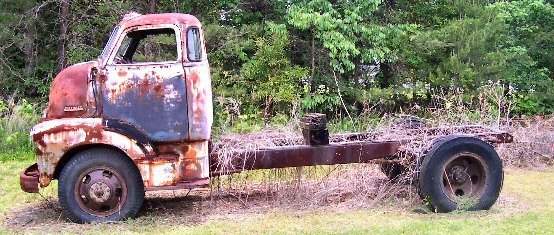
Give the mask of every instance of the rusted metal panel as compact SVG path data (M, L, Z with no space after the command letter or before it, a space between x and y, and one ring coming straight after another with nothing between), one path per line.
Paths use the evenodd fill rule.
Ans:
M94 99L89 98L94 94L91 93L92 89L89 89L91 78L91 69L97 66L97 62L86 62L73 65L61 71L54 80L50 92L49 101L49 105L45 111L46 117L45 115L44 120L49 120L61 118L65 118L89 116L95 109Z
M207 141L210 137L211 125L213 121L211 83L208 63L205 54L205 46L202 41L204 55L203 60L191 63L186 60L185 30L189 27L201 28L201 24L193 15L173 14L146 15L132 14L126 16L115 29L106 48L97 62L89 62L70 66L58 75L52 87L49 107L45 111L47 116L44 122L34 127L33 134L38 156L38 167L40 186L47 186L53 178L58 162L70 150L79 146L94 144L104 144L114 146L122 150L138 165L147 188L166 187L195 187L207 185L209 174ZM153 29L174 29L176 37L176 48L178 56L175 61L132 63L119 64L114 62L117 51L126 33L138 30L150 30ZM158 143L160 152L154 151L153 143Z
M38 167L36 163L26 168L20 175L20 184L21 188L24 192L31 193L39 193L39 186L38 182L39 176Z
M134 124L146 132L152 141L180 141L188 139L189 120L187 114L187 106L186 87L183 69L180 62L170 64L141 66L125 65L109 66L104 77L102 93L103 117L125 120Z
M182 26L181 35L183 46L182 55L184 68L186 76L187 88L188 112L188 117L190 121L189 126L189 141L195 141L208 140L211 135L211 129L213 122L212 88L210 71L203 34L200 23L190 21ZM192 60L189 56L189 50L194 47L200 54L200 58L195 58L199 60ZM187 37L189 30L193 30L199 33L198 37ZM200 49L195 47L196 43L201 43Z
M187 84L188 118L190 120L189 125L189 141L209 140L211 133L211 128L213 121L213 109L212 98L211 81L209 69L207 61L205 62L195 63L196 65L192 67L185 67L187 79L186 80Z
M211 161L210 168L212 175L226 174L238 172L242 170L278 168L305 166L343 164L354 163L365 163L371 160L391 156L397 153L401 144L399 141L385 141L383 142L350 142L320 146L308 146L304 145L296 146L285 146L269 148L265 148L251 151L238 152L231 157L230 163L219 162L218 153L212 153L210 157Z
M199 183L200 181L209 177L208 141L199 141L201 142L185 143L164 144L156 146L160 154L157 156L134 160L145 180L145 186L151 190L157 187L175 186L180 185L183 187L188 186L193 187L204 186L207 184Z
M205 186L201 181L209 177L208 146L208 141L188 143L183 142L156 146L161 154L157 155L151 145L140 146L136 140L122 134L106 130L108 128L102 119L96 118L91 119L82 118L78 119L63 119L44 122L34 127L32 134L37 147L39 182L42 187L48 186L53 177L58 163L65 153L78 146L97 144L106 144L117 147L127 154L137 165L146 187L174 186L178 185L194 187Z
M102 90L104 117L126 120L142 128L154 142L179 141L187 141L192 142L210 139L211 127L213 120L211 82L208 62L205 56L205 45L202 40L203 60L191 62L187 60L186 30L191 27L201 29L201 23L193 16L185 14L175 14L142 15L134 14L128 15L119 25L114 47L105 51L111 51L101 66L105 67L102 79L104 86ZM177 63L165 63L114 64L114 58L126 33L141 30L157 29L158 28L173 28L178 36L176 41L179 57Z
M133 124L146 132L151 140L155 142L180 141L188 140L189 122L187 111L187 88L181 55L181 32L178 25L169 24L173 21L164 21L160 19L156 25L142 25L131 28L122 24L122 29L112 51L101 72L103 117L124 120ZM125 55L116 55L117 48L121 47L125 36L133 34L131 42L141 42L145 36L140 37L141 34L146 35L161 30L170 30L165 32L173 32L175 37L174 48L177 58L170 58L175 61L156 61L135 63L131 61L116 62L115 56L132 56L136 50L130 43L125 50Z
M140 159L154 154L152 147L148 145L142 147L137 144L136 140L130 138L124 135L110 131L104 130L105 126L102 123L103 120L99 118L66 118L43 122L33 127L31 134L33 137L33 141L36 147L38 169L40 174L39 182L42 187L47 187L54 176L54 173L58 163L65 153L76 147L85 145L98 144L107 144L115 147L123 151L132 159Z
M201 26L200 22L195 16L187 14L173 13L164 13L160 14L156 14L142 15L138 14L126 16L119 24L120 27L125 28L142 26L146 25L165 24L171 24L178 25L182 24L189 25Z

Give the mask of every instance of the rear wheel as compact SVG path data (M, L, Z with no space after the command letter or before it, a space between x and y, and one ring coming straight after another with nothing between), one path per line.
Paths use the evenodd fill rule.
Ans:
M489 209L496 201L502 188L503 178L502 162L498 155L492 146L485 142L476 138L470 137L451 137L441 141L436 142L425 157L420 167L419 183L422 196L428 201L436 212L449 212L455 210L480 210Z
M79 153L68 162L62 170L59 177L58 196L62 207L68 214L71 221L82 223L113 221L123 220L129 218L136 217L142 205L144 197L144 187L140 173L133 162L121 153L110 149L99 148L84 151Z

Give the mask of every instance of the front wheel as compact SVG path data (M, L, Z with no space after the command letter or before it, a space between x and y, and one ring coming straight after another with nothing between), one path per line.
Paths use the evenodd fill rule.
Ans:
M123 220L129 218L136 217L142 205L144 198L144 187L140 173L133 162L121 153L110 149L100 148L96 148L83 151L79 153L70 160L61 171L59 178L58 194L61 207L67 212L71 221L82 223L113 221Z
M503 184L503 173L502 162L498 155L492 146L481 140L473 137L457 136L451 136L434 144L430 150L426 155L420 167L419 184L422 196L428 201L436 212L449 212L455 210L484 210L488 209L496 202Z

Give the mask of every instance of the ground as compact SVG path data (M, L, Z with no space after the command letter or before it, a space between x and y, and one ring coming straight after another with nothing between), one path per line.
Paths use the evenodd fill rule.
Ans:
M74 233L83 234L130 234L134 233L187 234L256 234L263 233L296 234L300 233L365 234L373 233L384 234L408 233L413 234L444 234L449 233L470 234L521 234L525 233L540 234L554 234L554 204L550 193L554 191L554 167L526 169L513 168L506 171L504 187L498 202L488 211L469 212L459 211L443 214L431 213L421 200L414 200L404 196L359 201L358 197L352 196L345 198L338 197L332 198L323 203L307 203L282 200L283 198L256 188L255 183L245 192L239 194L234 191L219 192L215 189L167 191L154 193L149 192L141 213L137 219L123 222L103 224L75 224L68 220L58 204L54 185L43 190L43 196L22 193L18 187L18 173L28 162L4 162L0 168L0 181L4 187L0 190L0 209L3 229L0 233L13 234ZM376 188L387 184L383 176L373 183Z

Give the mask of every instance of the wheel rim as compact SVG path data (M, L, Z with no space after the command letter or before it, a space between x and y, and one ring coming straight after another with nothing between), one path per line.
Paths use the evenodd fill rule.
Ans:
M480 198L482 194L486 191L487 186L486 181L488 174L488 172L482 159L479 155L468 152L462 152L451 158L445 165L442 175L442 183L441 185L444 192L450 199L455 202L461 198L459 197L474 198Z
M80 208L84 211L95 216L103 217L113 214L121 209L125 202L127 197L127 188L123 177L119 173L109 166L97 166L88 169L81 174L76 182L74 191L75 197Z

